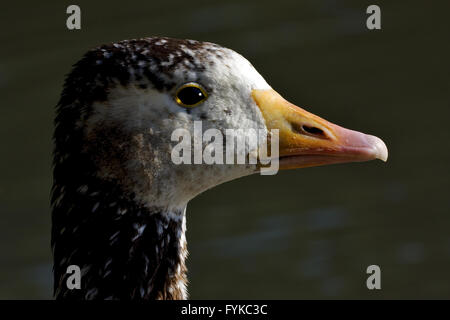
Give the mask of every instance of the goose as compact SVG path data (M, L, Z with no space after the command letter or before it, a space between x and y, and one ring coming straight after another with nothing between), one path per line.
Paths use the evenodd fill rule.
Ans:
M195 196L221 183L260 172L262 167L260 163L230 164L175 164L171 157L174 146L171 136L174 131L181 128L192 133L194 121L201 121L204 130L214 127L218 130L250 128L263 130L269 138L274 129L278 134L279 166L281 170L376 159L387 160L387 147L381 139L335 125L287 101L273 89L246 59L234 51L212 43L163 37L151 37L117 42L100 46L87 52L67 76L56 110L54 135L51 244L53 256L54 294L55 299L89 300L94 299L146 300L161 299L187 299L187 278L186 205ZM80 288L70 288L68 266L78 266L80 273ZM246 145L242 152L248 153L252 150Z

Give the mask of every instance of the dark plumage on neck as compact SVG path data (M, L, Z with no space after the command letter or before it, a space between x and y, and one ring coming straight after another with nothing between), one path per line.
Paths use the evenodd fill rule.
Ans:
M124 196L119 187L113 183L91 178L77 188L71 185L58 185L54 188L53 197L54 208L53 213L52 242L54 258L54 282L55 298L63 299L185 299L186 268L184 261L187 254L185 238L184 212L166 212L158 208L151 208L139 205L134 200ZM81 289L68 289L66 283L68 276L66 270L69 265L78 265L81 270Z

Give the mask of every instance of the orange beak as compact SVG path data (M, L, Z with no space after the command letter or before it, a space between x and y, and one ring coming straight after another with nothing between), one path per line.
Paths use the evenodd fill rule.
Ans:
M388 151L384 142L377 137L344 128L329 122L290 103L283 98L275 90L253 90L252 95L263 115L268 130L279 129L279 145L280 169L290 169L340 163L366 161L376 159L387 161Z

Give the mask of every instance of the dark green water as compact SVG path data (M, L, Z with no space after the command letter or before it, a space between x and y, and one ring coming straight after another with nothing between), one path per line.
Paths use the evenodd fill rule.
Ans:
M450 246L449 147L450 85L448 1L378 1L382 11L382 31L368 31L365 25L367 1L229 1L218 3L210 1L108 1L76 1L82 10L82 31L68 31L65 26L67 1L40 3L8 2L1 5L0 24L0 298L51 298L51 268L49 192L51 184L51 139L54 108L59 96L64 76L87 49L106 42L155 35L211 41L232 48L247 57L273 87L291 101L333 122L383 138L391 152L388 163L376 162L340 165L282 172L275 176L252 176L216 187L192 201L188 207L189 289L191 298L450 298ZM376 292L366 289L366 267L372 264L381 266L382 289Z

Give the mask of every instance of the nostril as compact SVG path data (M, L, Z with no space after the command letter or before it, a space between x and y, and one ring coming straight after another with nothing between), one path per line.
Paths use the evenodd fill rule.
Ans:
M324 131L319 128L305 125L302 126L303 131L304 131L312 135L319 136L325 136L325 135Z
M326 134L323 130L319 128L314 126L302 125L294 123L291 123L291 126L292 130L299 134L303 135L307 135L323 139L327 139L328 138Z

